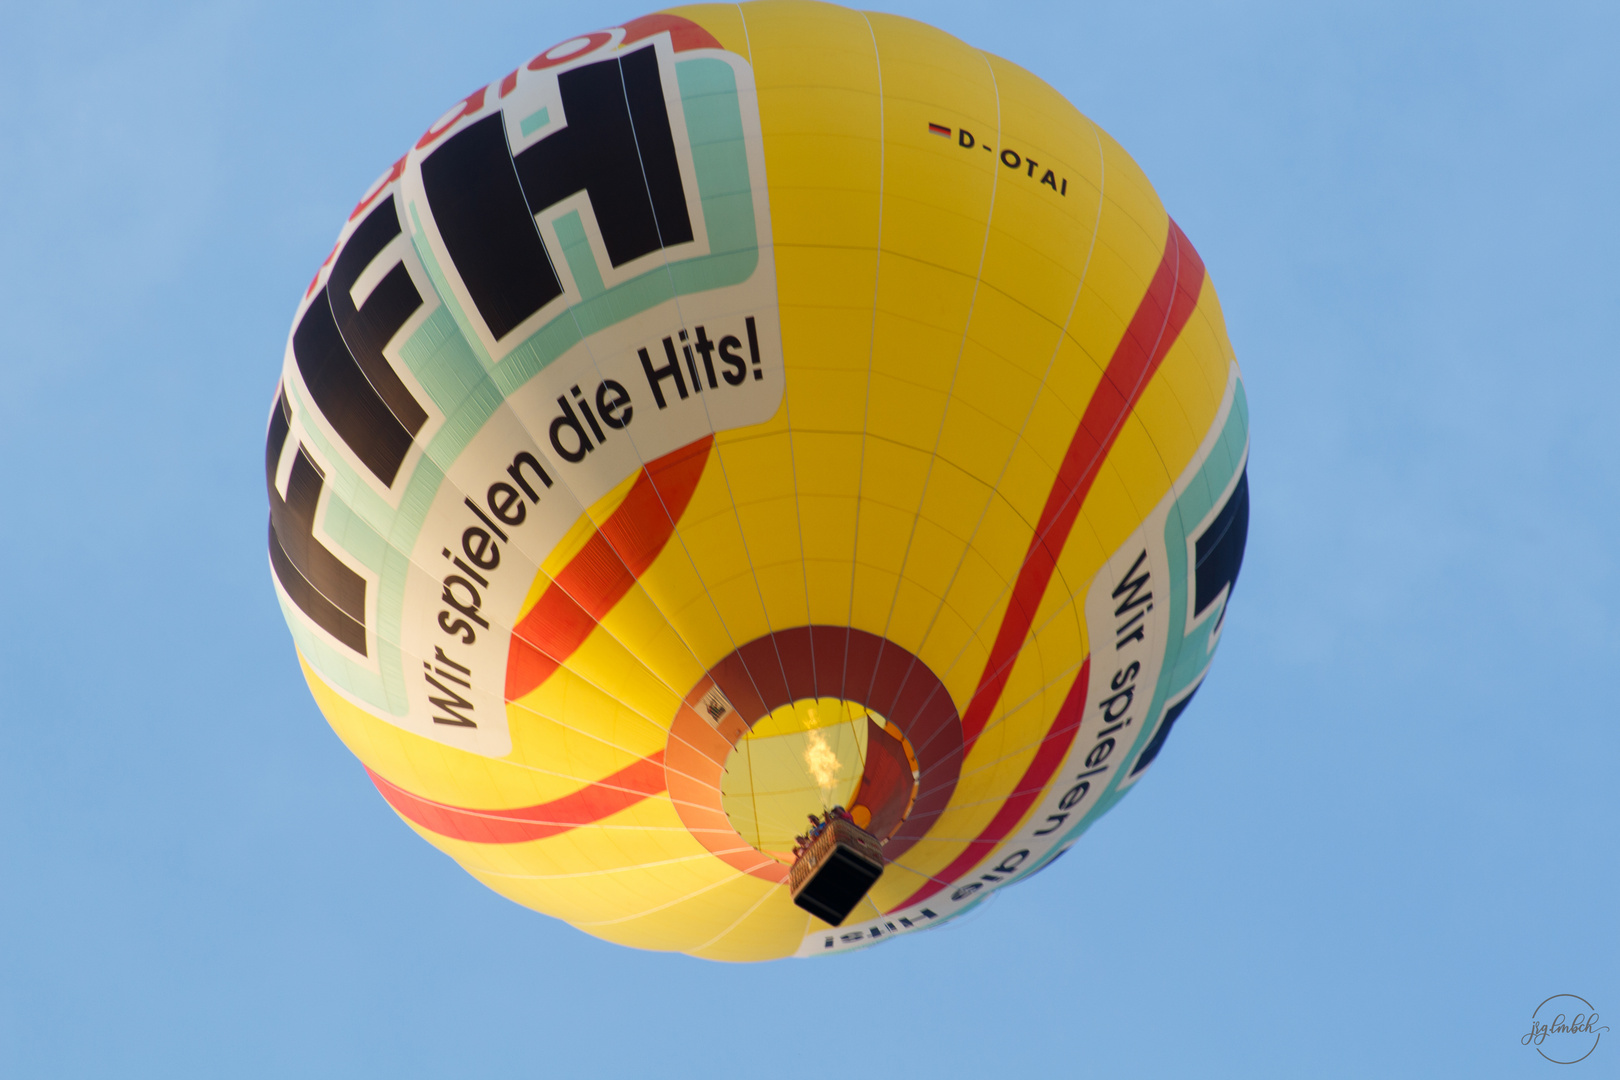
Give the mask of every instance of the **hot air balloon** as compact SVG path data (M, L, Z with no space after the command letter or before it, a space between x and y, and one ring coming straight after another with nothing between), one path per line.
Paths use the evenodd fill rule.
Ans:
M297 307L269 420L266 453L271 578L314 700L405 824L499 894L615 943L736 961L837 953L943 923L1054 861L1156 761L1208 670L1242 560L1248 519L1246 396L1206 267L1130 156L1038 77L916 21L814 3L771 2L685 7L565 40L463 98L366 190ZM866 877L818 908L799 895L817 842Z

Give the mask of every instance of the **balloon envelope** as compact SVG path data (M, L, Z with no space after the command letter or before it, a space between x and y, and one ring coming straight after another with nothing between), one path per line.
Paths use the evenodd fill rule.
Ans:
M366 192L297 308L268 429L271 573L306 679L325 716L401 819L496 892L611 941L731 961L832 953L941 923L1049 863L1143 776L1207 672L1242 559L1248 516L1246 398L1205 266L1125 151L1034 75L915 21L812 3L688 7L566 40L457 103ZM796 834L834 805L883 841L884 874L843 926L831 927L792 905L786 883Z

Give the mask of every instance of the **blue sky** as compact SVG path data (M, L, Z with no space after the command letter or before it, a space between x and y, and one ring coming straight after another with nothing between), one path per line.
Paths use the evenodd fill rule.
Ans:
M1146 781L1055 866L950 927L840 959L735 967L611 947L490 894L399 823L321 719L299 677L264 559L263 429L293 307L356 197L447 105L550 43L645 11L619 3L6 5L0 45L0 458L0 557L8 569L0 643L0 1071L11 1076L823 1076L833 1071L1070 1076L1535 1076L1555 1070L1518 1041L1542 998L1573 992L1620 1019L1614 670L1620 667L1617 199L1620 17L1606 4L893 4L1043 76L1133 153L1211 268L1251 396L1253 513L1247 558L1213 673ZM1577 1069L1609 1076L1620 1059L1618 1033Z

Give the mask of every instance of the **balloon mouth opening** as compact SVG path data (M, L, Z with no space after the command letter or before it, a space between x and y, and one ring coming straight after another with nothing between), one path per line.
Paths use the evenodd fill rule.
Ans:
M801 698L773 709L737 740L725 762L720 784L721 806L734 831L755 849L786 865L792 862L796 839L809 830L811 815L819 815L836 806L846 809L855 823L883 841L901 827L915 802L919 776L915 752L903 733L892 723L858 702L836 698Z
M774 632L748 642L717 662L688 690L672 719L663 759L672 807L697 842L738 871L769 882L786 883L795 839L809 826L808 816L842 803L854 821L881 842L884 859L897 859L929 833L952 797L959 779L963 750L962 725L953 700L935 674L909 650L889 640L848 627L811 625ZM776 784L768 774L772 757L788 782ZM858 690L824 696L821 687Z

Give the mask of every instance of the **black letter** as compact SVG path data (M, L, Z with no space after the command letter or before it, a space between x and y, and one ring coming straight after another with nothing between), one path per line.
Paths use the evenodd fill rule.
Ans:
M661 390L660 383L665 378L673 376L680 399L685 400L688 396L686 387L680 371L679 362L671 337L664 337L663 342L668 360L665 367L654 370L646 348L637 349L639 357L659 410L666 408L666 400Z
M266 448L267 489L270 506L269 555L274 572L291 600L317 625L362 656L367 655L365 623L366 581L314 538L315 513L325 478L299 445L284 501L275 485L276 473L290 428L290 411L284 391L278 398L271 417Z
M749 315L745 320L746 333L749 345L751 360L754 370L753 374L756 380L762 379L761 361L757 338L755 319Z
M721 358L733 369L720 373L727 383L734 386L745 382L747 367L741 356L734 351L741 347L741 341L734 336L728 335L719 340L719 351Z
M664 247L691 241L693 236L654 49L650 46L613 58L575 68L558 76L558 87L568 124L517 156L516 169L531 213L538 213L583 189L588 195L609 258L614 268Z
M603 423L616 430L622 429L629 424L633 416L633 408L630 404L630 398L624 387L614 380L608 379L600 383L595 395L597 407ZM616 414L622 406L622 416ZM614 396L609 398L610 390Z
M1099 708L1103 710L1103 723L1112 723L1121 718L1130 707L1134 694L1134 685L1126 687L1118 693L1099 702ZM1121 698L1124 698L1124 704L1118 712L1114 712L1111 706Z
M1062 814L1049 815L1046 820L1052 823L1046 828L1034 832L1033 835L1038 836L1048 835L1053 832L1063 824L1068 815L1066 813Z
M685 358L694 391L701 393L703 389L702 382L698 374L692 349L690 345L684 344L688 339L687 331L683 329L678 333L683 344L681 350Z
M359 277L401 231L392 194L356 228L337 257L323 292L306 312L294 335L294 357L315 405L343 440L383 484L391 486L416 434L428 417L383 355L383 349L423 303L403 263L398 263L377 283L359 310L354 305L350 290Z
M1115 740L1111 737L1103 740L1095 745L1085 759L1085 764L1089 767L1094 767L1107 760L1115 746Z
M489 534L482 529L475 527L470 527L464 531L462 540L463 551L474 565L484 570L493 570L498 567L500 560L499 547L493 543Z
M598 442L605 442L605 436L594 415L591 411L578 386L571 387L571 392L580 405L580 410Z
M1152 593L1139 595L1142 586L1146 584L1151 576L1150 571L1144 571L1140 577L1132 577L1145 560L1146 553L1145 548L1126 573L1122 581L1111 594L1113 598L1118 599L1124 594L1128 594L1115 612L1116 616L1122 615L1127 611L1151 599Z
M1197 690L1196 686L1185 698L1171 706L1166 710L1158 728L1131 769L1130 775L1135 776L1153 762L1160 752L1171 729L1190 703Z
M1071 809L1088 794L1090 785L1089 781L1083 781L1065 793L1059 804L1059 810L1066 811Z
M464 675L471 676L471 670L463 665L454 661L448 657L440 646L435 646L435 660L459 671Z
M472 582L458 575L450 575L443 580L442 601L469 618L485 629L489 629L489 624L478 614L481 603L481 596ZM468 592L471 598L469 602L464 603L456 599L452 590L457 584ZM439 619L443 626L443 618ZM440 613L444 616L449 613Z
M523 490L531 502L539 502L539 495L523 476L521 470L523 465L529 465L543 485L548 488L552 485L552 480L535 457L527 451L517 453L507 470L508 474Z
M1028 858L1029 853L1028 849L1022 849L1007 856L993 868L996 873L1011 874Z
M1246 541L1249 513L1249 494L1245 469L1227 502L1195 544L1196 562L1195 568L1196 594L1194 617L1200 617L1225 591L1228 599L1240 572Z
M1128 682L1133 681L1140 670L1140 663L1132 661L1125 669L1116 672L1110 683L1112 689L1118 691Z
M441 611L438 616L438 623L441 629L446 633L453 636L458 633L464 634L461 640L463 644L473 644L476 639L476 635L469 624L461 619L457 619L452 623L447 621L451 614L447 611Z
M470 712L473 707L471 702L461 697L459 693L446 687L431 675L424 675L427 682L448 697L442 698L428 696L432 705L450 714L449 717L433 717L434 723L466 727L477 727L476 723L471 719L462 715L456 709L464 709Z
M575 416L565 396L560 396L556 399L563 412L553 420L550 426L550 441L557 453L566 460L572 463L581 462L594 446ZM563 427L569 427L576 435L578 443L576 449L570 450L562 446L559 429Z
M501 113L495 113L462 129L421 162L423 188L438 228L455 267L492 336L498 341L563 291L540 235L510 154Z
M699 324L696 328L696 339L695 346L704 363L708 384L711 389L717 388L717 384L712 356L715 346L714 342L707 338L705 328Z
M959 145L964 148L972 148L975 144L973 135L964 128L959 130L958 136L959 140Z
M526 509L516 489L505 483L495 483L490 486L487 495L489 507L496 517L504 523L513 526L522 525L526 516Z

